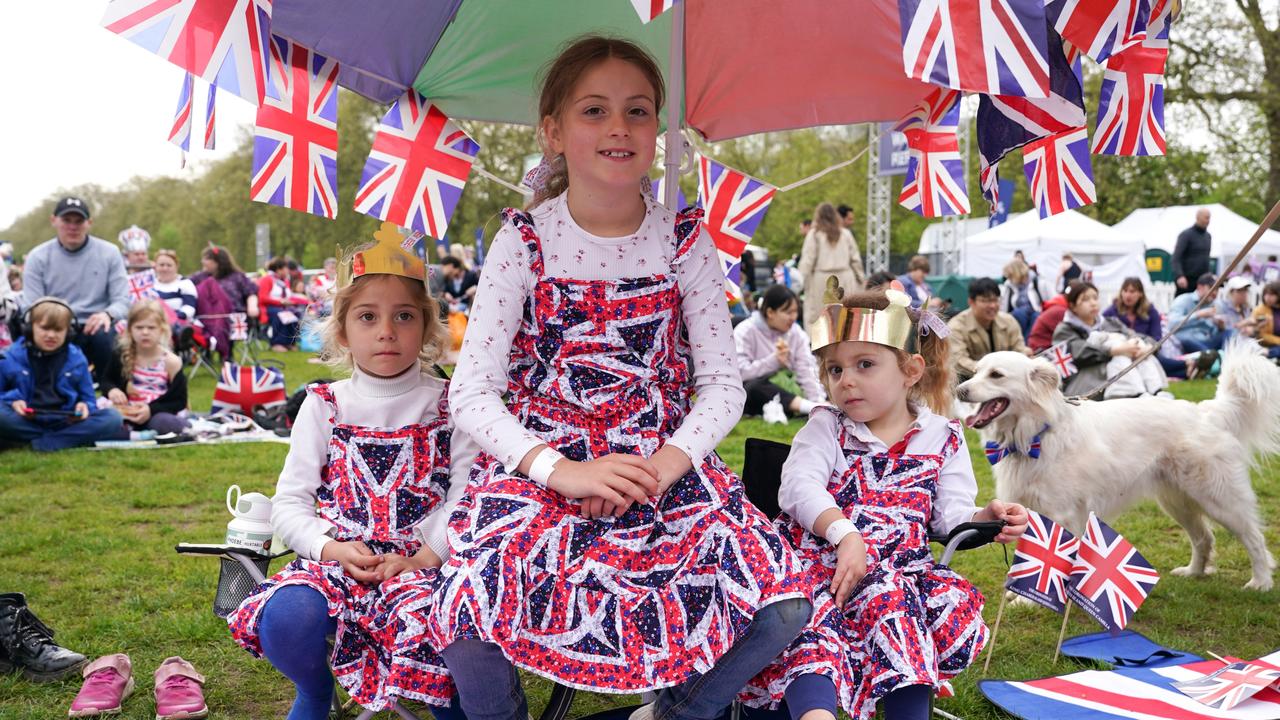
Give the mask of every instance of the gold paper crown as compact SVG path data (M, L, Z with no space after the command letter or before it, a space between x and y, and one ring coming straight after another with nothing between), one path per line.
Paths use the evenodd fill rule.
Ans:
M815 352L830 345L847 341L862 341L875 343L914 353L917 347L916 328L906 309L910 306L910 299L902 290L894 288L886 289L889 304L884 310L877 310L870 308L849 308L841 303L843 293L835 276L830 276L823 299L824 308L809 329L811 350Z
M339 259L338 278L338 288L345 288L355 279L370 274L391 274L424 281L426 275L424 262L404 247L406 238L394 223L383 222L379 231L374 234L375 243L363 245L351 251L345 251L339 246L337 254Z

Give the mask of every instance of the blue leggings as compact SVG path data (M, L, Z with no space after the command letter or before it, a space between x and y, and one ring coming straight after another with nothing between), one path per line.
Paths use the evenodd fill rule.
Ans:
M336 620L328 615L327 602L320 592L302 585L290 585L276 589L261 611L259 635L264 654L271 664L296 685L296 697L286 720L326 720L333 700L334 682L328 662L330 653L329 639L336 631ZM464 720L455 697L453 706L447 709L431 707L432 714L439 720Z
M807 712L814 710L824 710L836 716L836 691L833 683L827 676L816 674L805 674L797 677L785 690L785 702L792 720L797 720ZM905 685L897 688L886 695L882 701L885 720L929 720L931 699L933 691L929 685Z

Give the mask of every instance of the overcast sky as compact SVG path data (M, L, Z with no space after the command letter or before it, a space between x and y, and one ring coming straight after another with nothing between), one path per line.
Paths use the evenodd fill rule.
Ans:
M107 0L0 0L0 217L0 231L59 188L90 182L113 188L136 175L148 176L193 174L200 161L227 156L242 127L252 126L254 106L234 95L219 91L217 106L218 151L204 151L195 137L186 170L179 169L181 150L167 142L183 76L182 70L99 26ZM197 79L195 133L202 138L205 86Z

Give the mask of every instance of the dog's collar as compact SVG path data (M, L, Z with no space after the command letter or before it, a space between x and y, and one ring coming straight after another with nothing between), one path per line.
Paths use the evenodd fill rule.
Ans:
M1030 444L1026 450L1021 450L1015 445L1002 446L992 441L986 442L984 448L986 456L989 462L993 466L1010 454L1022 454L1032 459L1039 459L1041 452L1041 438L1049 429L1047 422L1036 435L1031 439Z

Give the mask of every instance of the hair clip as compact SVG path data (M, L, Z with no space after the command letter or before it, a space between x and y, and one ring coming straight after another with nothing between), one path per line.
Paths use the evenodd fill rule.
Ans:
M951 331L948 325L936 314L926 309L922 308L919 313L919 323L922 336L928 334L932 334L941 339L948 337Z
M545 153L541 158L540 162L525 175L521 183L532 190L536 193L540 192L545 186L552 173L552 166Z

